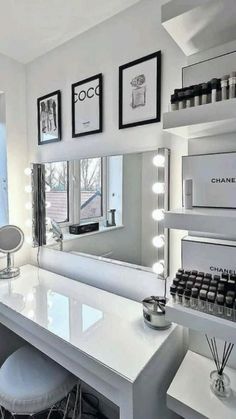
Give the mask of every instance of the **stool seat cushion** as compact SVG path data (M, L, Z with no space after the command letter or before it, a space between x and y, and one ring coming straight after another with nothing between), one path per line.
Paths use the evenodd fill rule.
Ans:
M27 345L20 348L8 357L0 369L0 403L4 408L13 413L22 414L37 413L41 411L46 410L65 397L75 385L77 381L76 377L63 368L33 347Z

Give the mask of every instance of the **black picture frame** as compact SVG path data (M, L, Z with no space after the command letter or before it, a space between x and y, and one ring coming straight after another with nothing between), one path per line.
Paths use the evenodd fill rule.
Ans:
M102 73L100 73L93 76L72 84L71 89L71 95L72 117L72 138L76 138L103 132L103 77ZM98 80L99 91L99 95L98 108L97 110L99 114L98 117L98 128L87 131L76 132L75 122L76 122L75 102L74 98L76 93L75 91L77 87L85 85L90 83L91 82L96 81L94 80ZM88 98L90 98L88 95L89 90L93 89L96 90L94 88L90 88L86 91L88 92L82 91L85 92Z
M119 105L118 103L119 109L119 129L134 127L142 125L151 124L151 123L160 122L161 116L161 50L153 53L136 60L130 62L119 67ZM123 75L125 70L129 68L137 65L149 60L154 60L152 59L156 60L156 101L156 108L155 117L149 119L137 121L129 123L123 123Z
M42 145L61 141L62 137L61 118L61 91L59 90L55 90L57 91L52 92L37 99L37 114L38 136L38 145ZM54 125L55 123L57 130L57 136L54 138L44 140L42 139L41 124L41 103L47 101L52 98L54 97L55 95L57 98L57 110L56 119L54 115L53 114Z

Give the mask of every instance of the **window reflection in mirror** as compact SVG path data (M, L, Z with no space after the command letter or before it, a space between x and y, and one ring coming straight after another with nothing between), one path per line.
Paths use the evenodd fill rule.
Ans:
M103 190L103 176L105 176L105 173L103 169L103 158L87 158L80 160L80 219L83 220L98 218L103 216L103 196L102 198Z
M115 211L115 224L119 226L122 222L122 200L123 178L123 156L108 156L110 157L87 158L76 161L66 162L66 161L47 163L45 165L45 180L46 210L46 217L55 221L63 227L75 224L95 222L99 222L101 227L106 227L111 226L110 214L111 210Z
M46 186L45 184L46 206L46 217L54 220L58 223L64 223L69 221L69 181L68 183L69 175L69 166L68 162L62 161L63 162L47 163L45 165L45 178Z

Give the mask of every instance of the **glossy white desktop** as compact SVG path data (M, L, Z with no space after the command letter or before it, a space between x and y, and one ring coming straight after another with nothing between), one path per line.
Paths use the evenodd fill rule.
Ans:
M144 324L142 316L142 305L136 302L27 264L21 268L21 276L14 280L0 282L0 322L30 343L62 365L120 407L120 419L163 419L176 418L177 416L166 408L166 391L174 375L182 356L182 329L173 325L170 330L158 332L149 328Z

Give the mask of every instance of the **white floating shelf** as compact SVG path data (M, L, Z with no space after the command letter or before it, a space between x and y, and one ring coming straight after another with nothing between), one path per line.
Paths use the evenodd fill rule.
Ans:
M236 344L236 322L205 313L203 312L186 307L180 304L174 303L171 299L166 306L166 318L171 321L178 324L191 329L199 331L205 334L208 334L212 337L216 337L220 339L228 341L232 343Z
M165 227L167 228L185 230L196 232L200 232L217 234L231 237L236 234L236 210L220 209L195 208L191 210L181 208L165 212Z
M177 44L187 56L194 54L225 43L230 42L236 39L236 29L235 25L236 13L236 0L172 0L162 6L162 24L167 31Z
M176 111L168 112L163 114L163 129L176 135L186 138L197 138L222 134L225 133L236 132L236 99L230 99L228 100L222 101Z
M215 370L215 366L212 360L191 351L188 351L167 392L167 407L182 417L190 419L204 419L208 418L213 419L235 419L235 397L230 397L227 399L222 400L214 395L210 389L210 381L209 376L211 371ZM235 392L236 388L236 372L234 369L226 367L225 370L226 374L230 377L232 390Z

